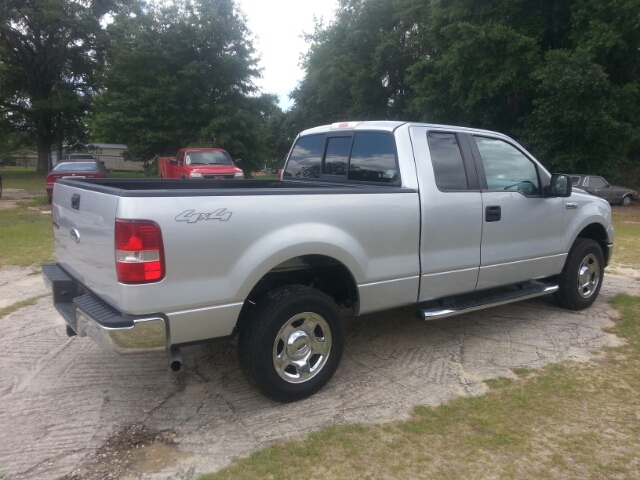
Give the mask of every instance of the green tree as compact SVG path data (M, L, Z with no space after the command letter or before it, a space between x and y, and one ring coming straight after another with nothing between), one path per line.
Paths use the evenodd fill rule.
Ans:
M552 169L560 171L597 173L609 176L615 175L620 165L625 162L637 136L634 125L624 120L628 115L625 110L639 112L633 105L637 104L638 90L633 86L619 87L611 83L602 66L595 64L588 55L561 50L552 50L545 55L545 64L530 75L537 85L532 112L527 116L523 133L525 144Z
M99 0L80 2L60 0L0 0L0 113L12 123L22 129L31 131L38 141L38 172L45 173L48 169L48 160L52 144L59 138L64 137L68 129L78 133L79 118L87 113L88 99L95 88L95 72L102 63L101 57L103 50L100 38L100 19L115 5L108 0Z
M126 144L133 158L148 160L160 154L174 154L178 149L188 146L213 146L225 148L235 158L241 157L250 163L264 153L258 141L263 114L274 106L275 98L252 98L256 91L253 81L259 74L253 48L245 22L232 0L194 0L164 5L150 4L116 16L108 29L110 45L104 83L106 88L96 101L97 113L92 122L92 130L95 139Z
M437 123L445 123L479 127L513 133L529 104L533 85L529 75L539 61L538 46L535 40L518 32L510 27L495 23L476 25L464 21L444 26L439 32L439 38L435 43L434 54L415 63L410 70L409 81L416 93L411 108L422 120Z
M334 20L326 27L321 23L317 23L314 32L306 37L310 47L302 62L305 78L291 95L294 105L291 114L294 123L302 127L348 119L395 119L405 116L410 92L406 86L406 70L424 51L423 45L414 41L416 25L415 18L424 9L418 2L405 0L341 0Z

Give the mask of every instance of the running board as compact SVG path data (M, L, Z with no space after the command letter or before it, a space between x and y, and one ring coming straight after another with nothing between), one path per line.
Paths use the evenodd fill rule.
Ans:
M424 320L436 320L506 304L533 298L553 293L559 289L559 286L554 284L535 284L519 289L502 291L495 293L479 294L473 295L469 298L444 305L419 310L418 315Z

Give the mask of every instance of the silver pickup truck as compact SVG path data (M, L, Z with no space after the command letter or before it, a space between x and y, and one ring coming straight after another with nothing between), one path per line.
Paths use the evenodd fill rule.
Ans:
M210 180L64 179L55 184L52 215L57 263L43 266L44 277L52 292L55 306L66 320L68 335L88 336L106 347L125 354L166 349L173 370L181 369L180 347L200 342L237 336L239 363L248 380L265 395L280 401L294 401L314 394L328 382L339 365L345 343L342 314L358 315L413 304L422 319L431 320L552 293L561 306L576 310L590 306L597 298L613 248L614 234L609 203L585 193L573 192L568 175L551 174L515 141L499 133L458 127L400 122L348 122L314 128L300 133L287 157L280 180L241 180L233 182Z

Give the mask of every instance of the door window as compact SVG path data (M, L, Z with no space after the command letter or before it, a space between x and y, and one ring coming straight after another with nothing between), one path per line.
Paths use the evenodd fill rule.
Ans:
M489 190L498 190L517 191L527 196L540 194L540 186L536 167L532 161L516 148L503 140L485 137L474 136L482 161Z
M606 187L609 184L601 177L590 177L589 182L589 187L598 188Z

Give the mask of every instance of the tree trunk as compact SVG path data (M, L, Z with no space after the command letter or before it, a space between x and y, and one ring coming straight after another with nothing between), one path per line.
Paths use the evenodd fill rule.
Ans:
M58 162L62 161L63 155L63 140L61 136L58 136L58 137L56 141L57 163Z
M50 140L46 139L43 135L39 134L38 137L38 163L37 170L38 174L45 175L49 172L51 168L50 161L50 156L51 144Z
M53 119L51 113L44 109L38 112L37 125L38 161L37 173L41 175L46 175L52 169L51 160L51 148L53 137Z

